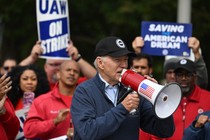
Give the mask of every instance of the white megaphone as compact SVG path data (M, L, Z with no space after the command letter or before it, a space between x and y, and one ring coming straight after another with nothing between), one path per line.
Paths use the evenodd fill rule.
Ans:
M156 115L160 118L166 118L173 114L174 112L177 108L180 102L182 97L182 93L181 88L178 83L174 82L168 84L164 86L160 85L149 80L137 73L132 70L128 70L124 69L121 74L121 78L119 80L122 84L128 87L129 87L151 102L153 104Z

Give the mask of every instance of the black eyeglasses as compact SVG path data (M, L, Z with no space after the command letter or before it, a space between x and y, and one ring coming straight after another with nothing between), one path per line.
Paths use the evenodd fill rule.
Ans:
M10 68L11 70L15 67L14 66L10 67L9 66L5 66L2 68L6 71L8 71Z
M185 78L189 79L193 77L195 74L193 73L186 73L182 72L180 73L175 73L175 76L178 78L183 78L181 77L185 76Z

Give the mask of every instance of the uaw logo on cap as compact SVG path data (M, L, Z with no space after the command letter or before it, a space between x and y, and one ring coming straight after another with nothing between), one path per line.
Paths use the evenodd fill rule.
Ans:
M116 41L116 45L121 48L125 48L125 44L124 43L121 39L117 39Z
M188 62L186 61L188 60L184 59L180 61L180 64L184 65Z

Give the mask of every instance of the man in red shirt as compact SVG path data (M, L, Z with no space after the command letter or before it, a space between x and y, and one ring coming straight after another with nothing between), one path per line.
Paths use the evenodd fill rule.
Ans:
M183 136L184 129L188 127L192 122L197 115L205 111L210 110L210 103L209 105L210 97L210 92L206 90L202 89L197 85L195 84L196 82L196 68L195 63L190 60L186 59L181 59L176 65L175 70L175 74L176 82L178 82L182 88L183 96L182 100L178 108L175 112L174 114L174 118L176 129L174 135L170 138L168 139L172 140L179 139L181 140Z
M78 63L73 60L67 60L61 64L59 68L59 71L57 71L56 75L58 79L58 82L51 91L38 97L34 100L30 109L28 113L28 116L24 124L24 131L25 137L31 139L36 138L45 139L49 139L61 136L68 134L67 133L68 128L72 127L71 122L71 116L69 112L69 110L71 103L73 94L77 85L77 82L79 78L80 71Z
M210 103L209 105L210 97L210 92L199 87L196 83L196 67L194 62L190 60L186 59L180 59L174 68L176 83L177 81L180 85L182 89L183 97L180 104L174 114L173 113L175 126L176 127L175 131L172 137L165 139L158 138L154 136L150 135L150 140L181 140L183 136L184 132L184 129L188 127L193 121L197 115L204 112L205 111L210 110Z
M193 65L197 65L192 67L192 70L188 71L190 74L193 69L193 74L192 78L183 80L181 80L175 75L174 71L177 63L179 59L175 58L172 58L173 62L170 62L170 65L167 64L167 70L165 65L164 67L165 69L164 74L167 83L176 81L182 85L183 81L189 80L187 81L191 83L191 86L186 86L191 89L188 93L184 92L183 93L183 97L184 97L177 110L175 111L174 116L176 128L176 130L173 136L173 137L167 139L167 140L181 140L182 138L183 133L184 129L185 128L194 120L195 116L203 111L203 110L210 109L210 103L208 106L209 97L209 92L205 90L200 88L199 86L204 87L208 82L208 76L206 76L207 72L205 64L201 55L199 51L200 45L200 43L198 39L194 37L190 37L188 42L188 46L191 48L193 52L195 57L195 61ZM141 53L141 49L144 45L144 42L142 37L136 37L134 41L132 42L133 48L134 49L136 53ZM140 139L147 140L159 140L161 139L149 134L142 131L141 130ZM190 65L188 65L184 68L186 68ZM185 99L187 99L186 103ZM166 139L162 139L162 140L166 140Z

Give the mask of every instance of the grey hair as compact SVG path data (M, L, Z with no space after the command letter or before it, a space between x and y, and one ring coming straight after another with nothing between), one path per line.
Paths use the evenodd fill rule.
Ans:
M98 69L97 58L93 61L95 62L93 63L96 69ZM104 61L105 60L107 56L100 56L102 61Z

